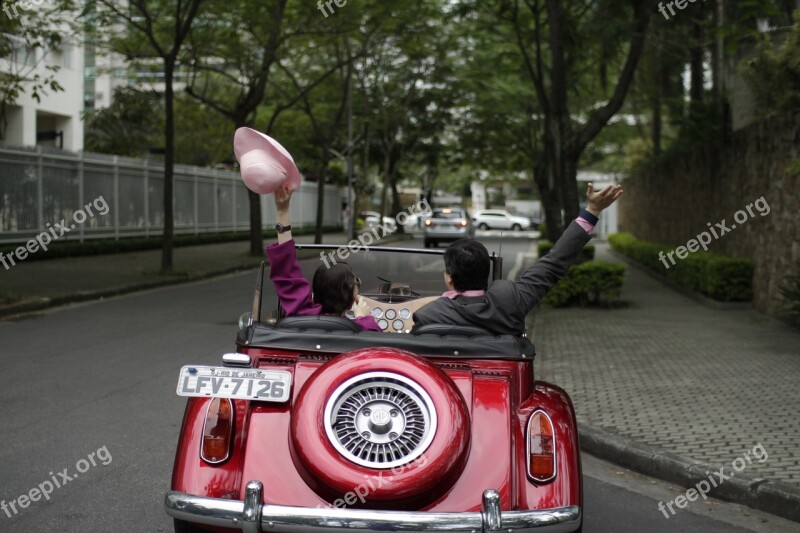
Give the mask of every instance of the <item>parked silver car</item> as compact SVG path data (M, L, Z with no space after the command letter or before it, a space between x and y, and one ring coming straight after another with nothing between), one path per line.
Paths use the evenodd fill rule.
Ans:
M433 209L431 216L425 219L424 224L424 244L426 248L437 246L439 242L449 242L464 238L474 238L474 226L471 221L465 210L457 207L451 208L437 208Z
M531 224L530 219L520 216L515 216L504 210L493 210L484 210L476 211L473 216L473 222L480 230L495 229L510 229L515 231L526 230L530 228Z

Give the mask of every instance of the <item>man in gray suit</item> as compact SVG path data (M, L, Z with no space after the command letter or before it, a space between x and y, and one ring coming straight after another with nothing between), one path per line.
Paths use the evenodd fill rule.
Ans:
M595 192L590 182L587 192L588 205L568 227L548 253L514 280L497 280L489 284L490 261L488 252L482 244L473 239L462 239L449 246L445 253L445 281L448 291L440 298L418 310L414 315L414 332L424 325L435 324L477 326L497 334L522 335L525 330L525 318L555 284L564 277L569 267L576 262L583 247L591 239L591 233L600 213L621 196L623 190L617 185L610 185L600 191Z

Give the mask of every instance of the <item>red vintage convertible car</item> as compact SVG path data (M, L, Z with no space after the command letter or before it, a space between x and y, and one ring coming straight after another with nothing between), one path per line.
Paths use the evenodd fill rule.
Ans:
M384 333L360 331L349 319L328 316L269 318L267 298L262 298L263 268L259 274L252 311L240 321L236 352L223 355L221 366L186 365L180 371L177 393L188 397L170 488L165 500L166 512L173 518L176 532L324 532L329 531L476 532L579 531L582 523L582 484L576 420L570 399L561 388L534 379L534 347L526 337L496 336L476 327L427 326L411 335L414 312L442 292L443 251L373 248L347 259L366 282L365 272L381 272L372 289L361 294ZM502 276L502 258L493 255L493 279Z

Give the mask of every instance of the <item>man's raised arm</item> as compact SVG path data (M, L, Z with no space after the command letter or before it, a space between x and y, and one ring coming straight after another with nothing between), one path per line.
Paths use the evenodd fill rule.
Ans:
M601 212L621 196L623 191L619 185L610 185L595 193L591 182L587 188L588 205L567 228L548 253L519 276L515 282L517 304L525 314L538 305L549 290L565 276L567 271L578 259L582 249L591 238L591 234Z

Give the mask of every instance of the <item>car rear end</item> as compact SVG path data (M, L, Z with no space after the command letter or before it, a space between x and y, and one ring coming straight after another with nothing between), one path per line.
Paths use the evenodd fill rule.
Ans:
M472 222L463 208L438 208L433 210L431 216L424 220L424 241L425 247L437 246L439 242L452 242L464 238L474 238L474 228Z
M310 351L254 347L258 341L239 345L238 369L273 377L272 390L289 376L290 394L283 402L283 387L272 397L251 400L192 397L188 401L166 509L180 527L198 525L211 531L576 531L581 525L581 484L577 432L571 402L562 389L532 380L532 351L507 358L453 357L482 344L478 339L448 342L451 356L421 357L397 347L366 348L339 355L313 343ZM435 344L442 339L436 334L412 342Z

